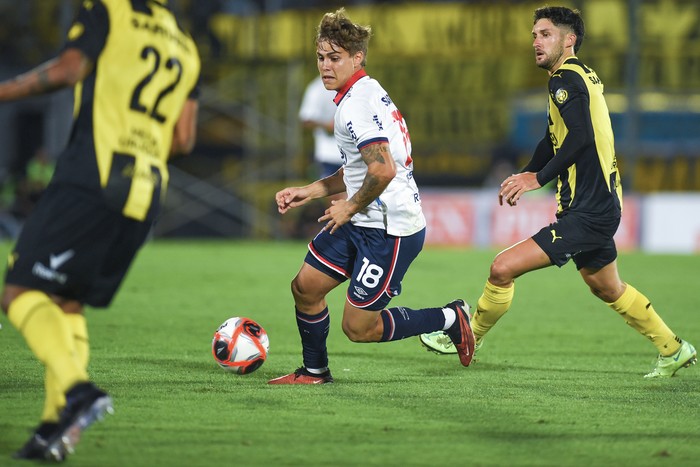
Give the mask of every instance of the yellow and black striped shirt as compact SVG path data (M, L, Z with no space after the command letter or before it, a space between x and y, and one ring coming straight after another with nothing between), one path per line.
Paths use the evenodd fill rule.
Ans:
M100 193L110 207L122 212L124 216L138 220L150 219L155 215L168 181L167 160L171 145L174 126L187 99L196 97L200 68L200 61L196 46L190 35L181 28L165 0L85 0L69 32L65 48L78 48L95 63L94 71L75 88L74 122L68 146L58 160L54 182L72 184Z
M546 136L540 143L525 171L537 171L537 180L542 186L557 177L557 216L572 212L595 217L620 217L622 209L622 193L614 146L614 138L608 110L603 94L603 85L596 73L581 62L575 57L571 57L549 78L548 130Z

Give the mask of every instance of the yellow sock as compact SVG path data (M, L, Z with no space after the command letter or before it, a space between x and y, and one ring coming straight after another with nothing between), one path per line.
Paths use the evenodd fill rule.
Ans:
M81 314L73 313L69 313L65 315L72 330L75 345L76 355L78 362L87 373L87 369L89 360L89 342L87 324L85 316Z
M44 408L41 420L44 422L58 422L60 412L66 403L64 392L60 390L57 379L53 373L47 367L45 378L45 390L46 394ZM68 323L71 328L75 345L76 357L79 364L86 371L89 359L89 345L86 320L82 314L65 314Z
M30 349L34 354L55 376L58 389L64 393L76 383L88 380L87 373L77 361L74 341L70 327L62 310L43 292L35 291L28 291L18 296L11 304L8 311L8 317L10 321L24 337Z
M629 325L650 340L662 356L668 356L677 352L681 345L680 341L657 314L647 297L642 294L629 284L627 284L625 292L614 303L607 303L611 308L620 314L627 323Z
M60 389L57 379L47 367L45 373L45 399L43 411L41 418L42 422L56 423L59 419L59 415L66 402L64 393Z
M471 322L472 329L477 340L481 339L509 309L514 295L514 284L510 287L506 288L497 286L492 284L487 280L482 294L477 303L477 307Z

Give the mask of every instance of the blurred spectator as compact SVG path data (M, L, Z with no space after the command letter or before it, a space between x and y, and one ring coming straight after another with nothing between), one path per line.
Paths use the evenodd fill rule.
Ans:
M191 29L192 35L200 48L208 47L210 56L216 58L220 58L222 54L222 43L211 28L210 23L211 18L218 13L222 13L223 7L222 0L197 0L190 3L189 14L191 21Z
M44 147L40 147L32 159L28 161L21 173L11 173L4 171L0 176L0 181L2 188L0 192L0 238L16 238L24 221L32 210L47 186L54 170L54 164L48 153Z
M510 141L506 141L497 145L493 148L490 167L483 183L483 187L498 187L504 179L520 170L517 166L519 153L516 147Z
M327 90L319 75L314 80L309 83L304 94L299 112L299 117L304 128L312 130L314 139L314 159L318 167L320 178L332 175L343 165L333 132L334 119L336 104L332 101L337 92Z
M313 156L315 164L315 173L311 174L310 178L322 178L332 175L342 167L342 159L334 135L334 118L337 105L332 101L337 92L327 90L319 75L307 85L299 111L299 118L304 128L313 132L314 144ZM332 200L345 198L345 193L340 193L323 200L316 200L303 207L299 214L296 236L300 238L307 238L314 235L318 229L318 219Z
M27 217L34 207L48 185L54 171L54 163L47 152L44 147L40 147L34 156L27 164L25 177L17 181L17 185L15 191L16 197L13 209L13 214L21 221Z

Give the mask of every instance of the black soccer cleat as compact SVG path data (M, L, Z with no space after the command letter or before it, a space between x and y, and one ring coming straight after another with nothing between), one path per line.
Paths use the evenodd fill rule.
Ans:
M48 449L48 439L52 437L58 429L59 423L43 422L35 429L30 438L23 447L13 454L13 459L30 460L46 460L45 454ZM59 450L55 454L52 460L56 462L60 462L64 460L66 456L65 450Z
M48 445L44 451L44 459L61 462L68 455L74 452L75 445L79 442L82 432L95 422L103 419L105 415L113 413L113 403L110 396L89 382L75 384L66 394L66 405L59 417L58 427L46 440Z

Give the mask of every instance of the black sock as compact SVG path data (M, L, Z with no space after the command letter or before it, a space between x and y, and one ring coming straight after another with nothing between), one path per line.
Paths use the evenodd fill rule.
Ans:
M309 315L296 310L296 320L301 338L303 350L303 363L306 368L321 369L328 367L328 357L326 343L330 325L330 318L328 308L325 308L320 314L314 315Z
M445 324L445 317L442 308L430 308L415 310L403 307L396 307L380 311L383 322L384 328L381 340L382 342L398 340L428 332L432 332L443 328Z

